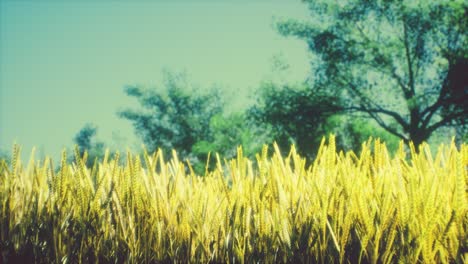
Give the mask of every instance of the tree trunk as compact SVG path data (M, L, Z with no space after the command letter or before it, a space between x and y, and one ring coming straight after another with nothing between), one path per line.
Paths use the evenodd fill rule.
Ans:
M409 137L409 142L406 143L408 143L412 142L414 145L417 152L419 152L419 147L423 142L427 142L427 141L429 138L431 133L426 128L422 128L418 126L418 124L413 125L415 126L411 126L410 130L408 131Z

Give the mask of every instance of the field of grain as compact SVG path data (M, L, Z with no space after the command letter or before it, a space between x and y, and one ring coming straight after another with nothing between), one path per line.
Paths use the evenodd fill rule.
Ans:
M163 157L162 152L140 155L126 154L126 163L119 163L119 155L107 157L90 169L84 166L86 160L75 151L75 162L67 163L67 153L63 152L61 164L55 164L50 159L36 160L33 155L28 163L21 163L19 147L15 146L11 162L0 161L0 234L1 262L8 263L128 263L191 262L270 263L274 262L305 263L468 263L468 146L442 145L434 156L427 145L422 145L419 152L402 144L396 155L389 155L384 144L376 140L365 142L359 154L336 152L334 138L330 137L320 148L316 159L310 165L292 149L289 155L283 157L277 147L265 148L253 161L244 157L239 147L237 159L226 161L214 154L212 158L218 159L218 167L202 176L195 175L187 163L179 160L175 152L172 157Z

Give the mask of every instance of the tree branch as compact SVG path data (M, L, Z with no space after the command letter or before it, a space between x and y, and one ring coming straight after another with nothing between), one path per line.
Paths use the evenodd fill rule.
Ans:
M374 107L378 107L378 105L370 100L370 98L369 98L361 92L360 91L358 87L351 82L343 78L343 82L349 86L351 91L352 92L358 97L362 104L366 105L367 107L371 107L372 104Z
M387 125L375 112L369 111L364 111L367 112L379 125L390 133L406 141L407 141L407 139L404 135L400 133L395 129Z
M423 117L422 126L425 127L428 125L432 117L439 109L441 107L447 103L448 102L444 102L444 98L445 96L449 91L449 71L447 71L447 74L442 83L442 87L440 89L439 95L437 99L433 104L422 111L421 116Z
M451 114L446 116L441 120L428 127L427 130L430 133L443 126L449 125L448 124L449 122L460 117L467 116L468 114L468 112L466 111L462 111L460 112Z
M409 93L409 88L405 86L405 85L401 77L396 74L396 70L394 67L391 72L391 76L396 80L401 89L403 93L405 98L406 98Z
M403 21L404 44L405 49L405 53L407 61L409 77L409 85L408 83L409 93L405 95L406 99L410 99L415 95L414 78L413 68L411 56L411 52L409 46L407 27L406 21Z
M402 116L395 112L388 110L380 108L367 108L362 106L360 107L351 107L347 108L347 110L363 112L370 114L377 114L379 113L384 114L391 117L402 126L403 129L406 130L409 128L409 124L404 120Z

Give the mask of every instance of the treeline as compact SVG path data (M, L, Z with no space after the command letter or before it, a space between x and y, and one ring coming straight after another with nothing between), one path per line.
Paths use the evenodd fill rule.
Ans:
M283 151L287 151L293 143L302 156L313 158L322 136L332 133L337 136L338 149L359 151L361 143L371 136L383 139L390 151L396 148L398 141L413 142L416 146L430 139L436 132L455 135L458 143L468 141L468 81L466 72L468 68L467 35L468 5L463 1L344 1L337 3L324 1L304 1L311 14L309 21L284 20L276 24L279 34L299 38L307 43L312 56L310 77L306 80L291 84L263 82L256 91L255 103L246 109L228 113L224 107L229 98L225 98L219 90L198 90L192 87L189 80L183 76L175 74L166 74L164 84L153 89L132 86L125 89L126 94L136 99L140 106L140 110L130 108L118 112L118 116L131 122L137 135L150 152L162 147L166 152L175 148L181 157L195 164L199 171L203 170L210 154L218 153L226 159L235 156L237 145L242 145L247 156L251 156L258 152L263 144L277 142ZM96 127L86 126L77 134L75 141L83 151L88 150L91 160L103 154L104 144L92 140Z

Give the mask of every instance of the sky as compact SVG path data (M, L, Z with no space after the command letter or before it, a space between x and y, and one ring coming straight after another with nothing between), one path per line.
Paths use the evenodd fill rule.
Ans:
M14 141L22 146L23 155L29 153L34 145L39 153L57 157L63 148L73 146L73 136L87 123L94 123L98 128L97 137L112 147L122 144L131 149L140 144L129 121L117 118L116 112L122 108L138 108L138 103L124 94L123 88L128 85L138 85L148 88L161 87L163 71L185 72L191 82L201 87L220 86L231 108L245 107L262 81L280 77L287 81L301 81L305 79L309 70L309 59L306 45L303 41L279 35L274 28L274 21L287 18L306 19L308 15L307 7L299 1L283 0L218 1L212 0L142 0L130 1L96 0L48 0L43 1L23 0L0 0L0 150L10 150ZM274 68L275 61L290 66L285 72L279 72Z

